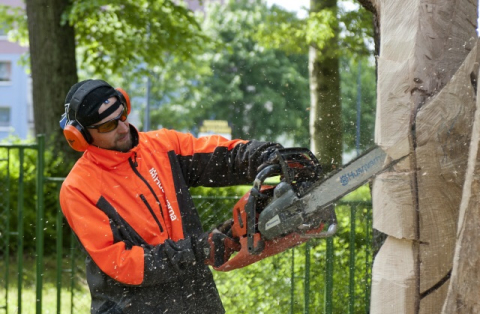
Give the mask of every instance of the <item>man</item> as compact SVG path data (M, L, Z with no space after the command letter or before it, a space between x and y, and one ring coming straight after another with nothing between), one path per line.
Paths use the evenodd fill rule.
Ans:
M126 120L130 109L129 96L121 89L115 89L102 80L87 80L75 84L67 94L65 104L66 111L61 122L64 133L72 148L85 152L70 172L62 186L60 196L62 210L70 226L87 253L87 279L92 298L91 313L209 313L225 313L208 265L219 266L232 254L224 249L226 241L235 241L219 230L203 232L199 217L188 190L189 186L203 186L216 187L252 183L260 165L272 161L273 151L281 146L275 143L239 140L228 140L219 136L195 138L191 135L164 129L148 132L140 132Z

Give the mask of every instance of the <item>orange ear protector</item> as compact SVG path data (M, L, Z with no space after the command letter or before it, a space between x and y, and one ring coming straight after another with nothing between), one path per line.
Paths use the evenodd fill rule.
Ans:
M70 103L65 104L65 111L60 122L60 126L62 127L64 136L69 144L74 150L84 152L93 140L89 132L73 117L69 117L70 108L76 113L79 106L87 95L92 91L97 88L104 86L110 87L110 85L104 81L100 80L90 80L81 86L73 95ZM120 88L115 88L117 96L121 103L127 107L127 115L131 112L131 106L130 99L126 91Z
M121 88L118 87L114 89L117 91L117 92L120 102L126 105L127 109L127 115L129 115L131 110L131 105L129 96L125 90Z

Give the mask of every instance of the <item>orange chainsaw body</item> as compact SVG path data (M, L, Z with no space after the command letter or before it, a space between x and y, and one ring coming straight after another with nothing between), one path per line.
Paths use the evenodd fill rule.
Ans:
M249 198L250 192L242 197L235 205L233 209L233 218L234 222L232 226L232 236L239 240L240 248L237 253L221 266L213 268L218 271L229 271L247 266L258 261L277 254L306 242L309 238L301 234L293 232L287 235L275 239L267 240L263 239L261 233L257 230L253 235L253 245L255 248L255 253L251 253L248 248L248 234L247 230L248 216L245 208ZM317 234L321 232L324 226L323 222L316 228L304 233L306 234ZM261 192L267 192L274 188L270 186L263 186ZM258 212L256 218L258 220Z

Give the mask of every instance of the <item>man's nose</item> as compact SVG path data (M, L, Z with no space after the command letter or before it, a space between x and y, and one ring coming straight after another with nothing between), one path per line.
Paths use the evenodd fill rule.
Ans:
M127 120L123 121L119 120L118 125L119 123L118 127L122 133L127 132L129 129L129 124Z

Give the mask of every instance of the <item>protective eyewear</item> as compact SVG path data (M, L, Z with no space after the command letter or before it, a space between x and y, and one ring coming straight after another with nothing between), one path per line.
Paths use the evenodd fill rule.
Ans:
M107 133L112 131L116 129L118 126L119 121L120 121L124 122L127 118L127 110L126 106L122 105L123 107L123 111L116 117L110 120L105 122L98 125L87 126L87 128L92 129L97 129L98 133Z

